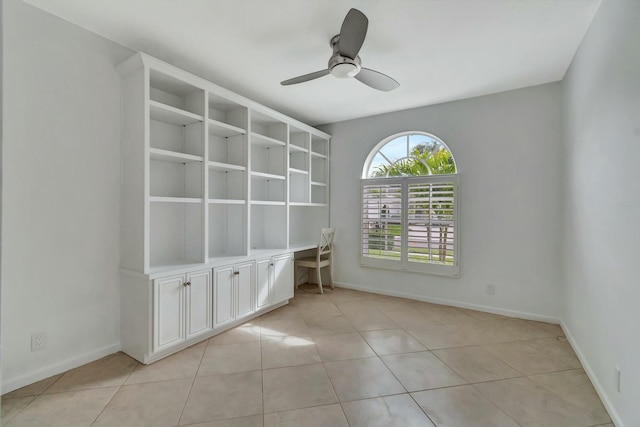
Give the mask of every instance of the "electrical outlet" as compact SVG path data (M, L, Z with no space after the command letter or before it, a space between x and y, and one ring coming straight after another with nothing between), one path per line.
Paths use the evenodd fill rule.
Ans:
M487 285L486 286L486 294L491 296L495 295L495 285L493 284L489 284Z
M39 332L31 335L31 351L36 351L41 350L45 348L47 344L47 337L45 332Z
M618 366L614 366L615 372L616 378L615 376L616 381L616 385L617 391L619 394L621 391L621 371L619 367Z

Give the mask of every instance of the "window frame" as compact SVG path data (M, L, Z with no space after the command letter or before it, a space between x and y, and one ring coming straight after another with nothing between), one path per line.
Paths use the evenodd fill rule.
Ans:
M400 137L406 136L419 135L427 137L436 141L451 153L456 172L456 174L459 174L458 170L458 166L451 150L443 140L432 134L421 131L404 131L385 138L373 147L366 159L364 164L361 179L371 179L368 175L371 165L375 157L382 149L385 146L390 142Z
M450 277L460 277L460 253L459 249L460 235L459 207L460 191L460 175L454 159L456 174L436 174L412 176L367 177L373 159L387 143L399 137L410 135L424 135L434 139L443 145L451 153L450 149L443 141L431 134L423 132L414 132L410 131L396 134L386 138L374 147L367 158L364 165L360 189L360 266L367 267L400 271L432 274ZM430 262L417 262L409 260L409 250L408 241L409 231L408 227L409 223L409 184L441 184L443 183L452 183L454 187L453 196L453 265L448 265ZM365 214L364 191L366 186L375 185L397 185L401 184L401 251L400 260L387 259L368 256L364 255L365 233Z

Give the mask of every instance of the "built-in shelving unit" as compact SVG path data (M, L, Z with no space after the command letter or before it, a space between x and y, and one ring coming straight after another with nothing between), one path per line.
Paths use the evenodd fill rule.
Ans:
M123 101L122 141L121 302L122 350L143 363L152 362L210 337L243 321L283 305L293 296L293 252L317 246L320 229L329 225L328 196L329 135L145 54L136 54L117 67L122 77Z
M203 129L204 117L204 90L186 82L156 70L149 70L147 87L149 95L148 105L149 141L148 155L149 169L149 189L148 258L149 268L169 264L199 262L204 255L203 240L203 194L204 160L203 153L204 133Z
M286 249L293 245L313 245L317 243L317 233L307 232L328 226L328 191L329 135L144 54L137 54L118 67L123 79L124 116L123 133L123 233L122 268L150 275L179 265L192 266L230 257L250 256L252 251L267 249Z
M240 103L213 91L207 91L208 164L208 230L207 259L222 257L246 255L248 250L246 233L248 217L247 199L248 187L247 165L248 161L248 108Z
M310 200L309 174L310 166L309 159L310 133L298 128L291 126L289 132L289 199L293 206L297 204L308 204Z
M328 211L328 166L329 144L328 138L324 137L294 126L290 126L289 133L289 246L303 246L311 242L317 241L319 237L319 224L323 223Z
M311 191L311 203L314 205L327 205L329 201L328 198L329 172L329 147L328 140L315 135L311 137L310 163L311 161L310 177Z

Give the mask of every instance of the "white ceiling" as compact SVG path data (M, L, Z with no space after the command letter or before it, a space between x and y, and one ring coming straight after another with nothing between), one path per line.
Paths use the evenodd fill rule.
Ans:
M145 52L192 72L220 85L310 124L322 124L541 84L562 79L599 5L599 0L214 0L25 0L31 4L132 49ZM376 91L353 79L340 80L330 76L298 85L282 87L279 81L325 68L331 53L328 40L339 31L345 15L352 6L362 11L370 18L368 34L360 54L364 66L388 74L400 82L400 88L388 93Z

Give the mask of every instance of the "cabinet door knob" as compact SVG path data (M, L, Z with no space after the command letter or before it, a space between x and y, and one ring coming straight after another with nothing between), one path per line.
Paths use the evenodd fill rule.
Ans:
M274 263L270 263L270 266L274 266Z
M237 275L241 274L240 273L240 271L236 271L232 274Z
M192 282L188 281L182 284L184 285L182 286L186 287L191 285L191 283Z

